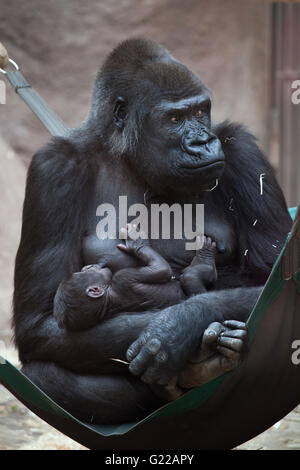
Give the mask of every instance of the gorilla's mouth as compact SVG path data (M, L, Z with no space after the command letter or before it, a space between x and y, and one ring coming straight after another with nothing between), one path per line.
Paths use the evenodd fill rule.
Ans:
M188 164L186 162L185 164L180 166L181 169L188 170L195 170L214 169L220 169L224 166L225 162L223 158L220 158L220 159L210 162L205 163L199 159L197 161L193 161Z

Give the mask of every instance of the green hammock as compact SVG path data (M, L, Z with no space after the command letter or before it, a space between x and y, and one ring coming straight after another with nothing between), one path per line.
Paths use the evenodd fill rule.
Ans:
M279 420L300 403L300 364L293 363L292 358L293 353L297 357L292 343L300 339L300 206L290 210L294 223L285 245L275 264L262 293L248 320L249 334L251 346L246 359L238 368L202 386L187 393L177 400L160 408L140 421L117 425L93 425L80 421L59 406L35 385L21 372L3 359L0 368L0 381L12 394L37 415L56 428L76 441L91 449L119 450L124 449L224 449L232 448L262 432Z

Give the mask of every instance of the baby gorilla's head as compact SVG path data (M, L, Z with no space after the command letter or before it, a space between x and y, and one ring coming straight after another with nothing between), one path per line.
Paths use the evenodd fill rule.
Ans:
M93 299L99 299L104 296L105 292L111 281L112 274L109 268L102 268L96 264L84 266L80 272L75 274L78 278L78 284L80 284L79 291L85 287L85 294L89 297Z
M74 273L71 277L60 284L54 299L54 315L58 322L59 326L64 327L70 330L76 330L87 329L97 324L105 312L105 308L107 301L108 288L111 282L112 276L112 272L107 268L102 268L98 265L83 266L82 271Z

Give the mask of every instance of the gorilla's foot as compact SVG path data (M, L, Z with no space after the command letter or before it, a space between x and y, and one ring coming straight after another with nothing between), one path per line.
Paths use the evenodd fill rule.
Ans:
M216 248L216 243L209 237L204 237L204 243L202 248L196 251L196 253L192 261L188 267L184 269L180 278L182 287L186 295L189 296L199 294L207 291L207 289L213 286L217 279L217 271L215 262Z
M247 340L247 329L246 324L238 321L231 320L223 323L213 323L205 330L201 346L197 354L195 355L181 372L178 379L178 386L186 389L197 387L212 380L217 377L237 367L241 361L242 355L246 348Z
M167 385L163 385L155 384L150 385L151 390L153 391L155 395L165 402L170 402L175 400L184 394L185 390L178 386L178 377L174 377Z
M199 264L211 264L215 267L216 245L216 244L210 237L204 236L204 242L202 248L196 251L196 254L191 263L190 266L195 266Z

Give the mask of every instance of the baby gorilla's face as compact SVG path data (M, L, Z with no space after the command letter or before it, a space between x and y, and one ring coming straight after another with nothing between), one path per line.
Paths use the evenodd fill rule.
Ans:
M112 273L109 268L100 268L100 266L96 264L92 265L84 266L81 271L78 275L81 279L83 287L85 288L85 292L87 296L94 299L98 299L102 297L105 293L107 288L110 284L112 277Z

